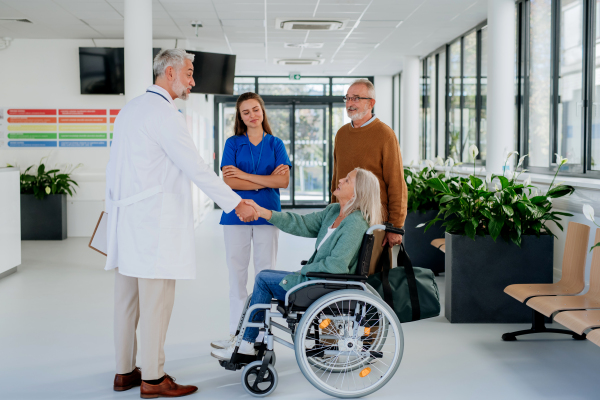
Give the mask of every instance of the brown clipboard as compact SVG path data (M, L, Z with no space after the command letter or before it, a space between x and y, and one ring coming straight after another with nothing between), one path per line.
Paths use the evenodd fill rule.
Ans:
M108 213L102 211L99 218L91 238L88 246L92 249L106 256L108 255L103 251L101 251L106 249L99 249L98 242L99 238L96 238L96 235L100 226L100 232L106 233L106 224L108 216ZM96 243L94 243L95 239L96 239Z

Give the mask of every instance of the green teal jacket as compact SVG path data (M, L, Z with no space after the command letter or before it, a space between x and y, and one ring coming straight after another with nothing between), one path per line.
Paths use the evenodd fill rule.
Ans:
M358 209L346 217L334 232L312 256L301 270L288 275L280 282L280 286L287 291L294 286L313 278L306 277L307 272L320 272L344 274L354 274L357 266L359 252L363 237L369 226ZM317 238L315 248L317 248L327 233L328 229L339 215L340 211L339 203L329 204L323 211L303 215L287 212L279 212L273 211L269 222L283 231L292 235L310 238Z

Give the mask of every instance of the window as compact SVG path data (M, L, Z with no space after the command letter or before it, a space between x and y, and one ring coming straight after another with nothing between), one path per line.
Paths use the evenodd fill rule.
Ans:
M517 103L519 107L517 116L522 152L530 155L525 164L533 172L551 172L557 168L555 153L569 160L561 169L561 173L589 176L600 169L599 124L596 81L598 72L597 59L600 17L597 0L522 0L517 7L517 25L520 32L517 56L525 59L517 64L518 76L522 86L518 82Z
M461 61L462 57L461 46L461 40L459 39L449 46L448 55L448 112L447 116L448 120L448 126L447 137L448 149L447 154L456 160L460 160L461 148L461 118L462 68Z
M440 54L433 54L422 60L422 75L420 80L421 88L421 101L419 125L419 143L421 151L421 158L426 159L433 159L438 155L446 153L442 145L440 149L439 143L438 132L440 128L440 118L439 111L440 103L439 98L440 82L444 82L444 69L440 70ZM445 92L442 84L442 99ZM444 121L443 115L441 121L443 127ZM443 101L441 105L443 111L444 109Z
M234 77L234 95L240 95L247 92L255 92L255 77Z

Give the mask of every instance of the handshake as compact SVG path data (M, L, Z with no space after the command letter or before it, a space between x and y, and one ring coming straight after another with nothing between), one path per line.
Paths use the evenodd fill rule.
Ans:
M251 222L256 220L259 218L263 218L269 220L272 215L271 211L261 207L252 200L242 200L235 209L236 214L241 222Z

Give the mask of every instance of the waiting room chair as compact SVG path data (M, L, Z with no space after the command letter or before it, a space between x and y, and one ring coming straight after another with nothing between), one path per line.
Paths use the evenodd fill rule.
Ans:
M521 302L529 304L528 300L540 296L577 295L585 288L585 263L588 250L588 243L590 226L569 221L562 265L562 275L560 281L552 284L516 284L507 286L503 291ZM515 341L517 336L534 333L547 332L569 334L579 340L585 339L585 335L579 335L567 330L546 328L544 314L533 309L531 329L502 334L502 339L506 341Z

